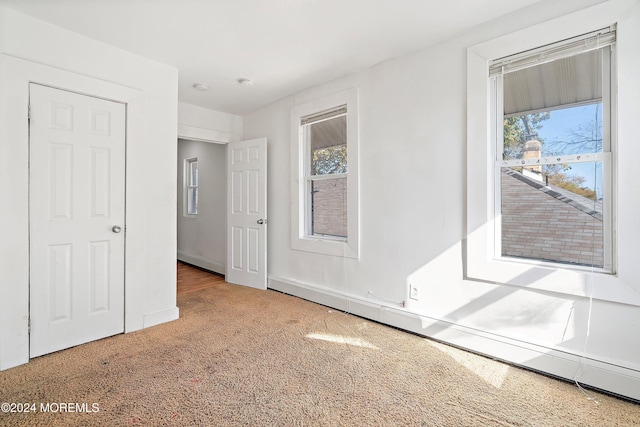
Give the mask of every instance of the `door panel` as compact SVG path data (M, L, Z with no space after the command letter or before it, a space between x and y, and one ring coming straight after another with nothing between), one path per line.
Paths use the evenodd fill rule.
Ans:
M267 204L266 191L267 187L266 178L267 159L266 154L266 137L253 140L231 143L227 147L227 169L228 177L227 200L227 225L228 229L227 238L228 242L226 280L231 283L266 289L267 251L266 239L267 235L266 222Z
M30 356L34 357L119 333L124 332L124 232L114 233L112 226L120 226L124 231L125 161L125 105L118 103L35 84L30 84L30 186L29 190L30 214Z

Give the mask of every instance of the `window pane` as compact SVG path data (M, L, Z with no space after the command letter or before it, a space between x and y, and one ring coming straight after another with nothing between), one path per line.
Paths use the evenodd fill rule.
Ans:
M312 161L311 172L312 175L322 175L340 173L347 173L347 145L342 145L340 146L335 146L319 149L312 152L311 163Z
M192 186L197 187L198 185L198 162L196 161L190 161L189 164L189 181L190 179L189 185Z
M312 215L311 234L315 236L324 236L347 237L347 178L337 178L315 181L311 181L311 203Z
M187 211L188 214L190 214L194 215L198 213L198 189L196 188L188 188Z
M507 160L551 156L559 156L584 153L597 153L603 151L602 126L602 103L598 102L593 104L570 107L561 109L509 117L505 118L503 123L504 143L503 159Z
M310 171L311 175L321 175L341 173L347 173L347 154L346 123L346 115L336 117L307 125L309 127L310 149Z
M603 267L604 261L602 190L602 162L590 162L567 165L548 165L556 170L544 171L537 171L532 168L501 168L501 188L502 255L586 266Z
M503 78L503 95L504 119L503 126L504 142L503 159L507 160L527 158L533 155L530 151L537 151L537 155L546 156L555 156L584 153L603 152L602 136L603 98L603 53L606 49L598 49L577 55L559 59L506 74Z

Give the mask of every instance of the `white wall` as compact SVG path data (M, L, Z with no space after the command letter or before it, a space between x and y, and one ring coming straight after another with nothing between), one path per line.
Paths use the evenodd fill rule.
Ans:
M4 8L0 8L0 193L3 199L0 208L0 370L28 362L29 272L28 229L28 128L27 118L28 86L30 81L127 102L126 266L125 281L126 303L125 332L133 331L177 318L175 273L176 233L176 198L177 70L140 57Z
M225 274L226 256L226 145L180 139L178 145L178 208L177 212L178 242L178 259L221 274ZM183 171L184 159L197 157L198 161L199 187L199 203L197 217L188 217L184 215L183 202L183 183L184 175Z
M588 5L583 2L544 2L540 6L477 28L464 36L404 57L391 60L356 75L334 81L292 96L244 117L244 138L266 136L269 140L269 283L270 287L536 369L640 399L640 307L584 297L526 287L465 280L467 205L467 48L499 36L542 22L552 23L560 15ZM294 251L290 246L290 111L293 106L356 86L359 88L361 253L359 260ZM640 7L637 1L614 0L596 5L592 16L605 12L618 20L619 116L619 177L627 182L640 182L640 169L633 166L630 155L638 155L638 131L633 118L640 116L640 89L637 77L640 61L637 44L640 39ZM640 239L640 226L626 220L640 212L640 197L636 191L621 195L618 207L626 238L620 240L618 270L631 294L640 290L637 243ZM409 283L419 286L419 301L408 299ZM533 280L553 280L553 269Z
M224 143L242 140L242 117L209 109L182 102L178 102L178 136L185 139L211 142Z

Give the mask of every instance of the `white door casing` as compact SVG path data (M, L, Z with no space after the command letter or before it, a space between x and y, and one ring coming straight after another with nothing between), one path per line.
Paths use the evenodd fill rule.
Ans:
M125 124L126 108L124 104L30 83L30 178L29 182L30 272L30 358L94 340L124 332L125 166Z
M232 283L263 289L267 287L267 216L267 199L266 195L267 187L266 169L267 165L267 138L259 138L251 140L229 143L227 147L227 252L226 281Z

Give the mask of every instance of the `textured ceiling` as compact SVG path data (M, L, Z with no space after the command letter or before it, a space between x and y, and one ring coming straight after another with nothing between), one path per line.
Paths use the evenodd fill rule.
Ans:
M229 113L243 114L305 89L361 70L391 58L412 52L463 33L472 27L539 2L538 0L230 0L0 0L1 5L146 57L174 66L179 70L179 99L184 102ZM207 92L196 92L191 85L200 81L210 86ZM248 78L254 82L252 87L237 84L237 78Z

